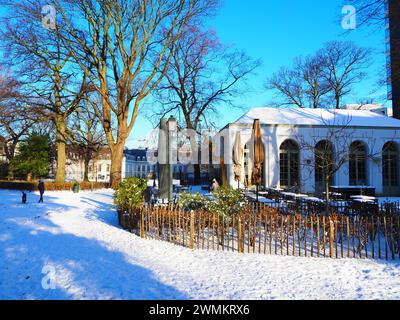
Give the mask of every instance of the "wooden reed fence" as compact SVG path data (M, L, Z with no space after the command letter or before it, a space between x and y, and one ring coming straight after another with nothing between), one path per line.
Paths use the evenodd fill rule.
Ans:
M347 258L400 259L400 216L391 214L377 215L359 215L349 216L343 215L289 214L267 206L260 206L255 209L250 207L237 215L226 217L203 211L185 212L176 207L148 207L140 209L119 212L119 220L122 227L141 236L146 239L153 239L165 241L193 249L227 251L245 253L308 257Z

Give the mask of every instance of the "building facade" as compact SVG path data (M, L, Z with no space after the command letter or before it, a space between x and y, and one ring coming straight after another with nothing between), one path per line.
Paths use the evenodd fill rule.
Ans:
M136 149L128 150L128 149L124 151L124 155L122 169L122 178L130 177L147 178L151 176L155 171L156 167L148 162L147 157L147 149ZM89 181L106 183L110 182L111 168L111 153L108 147L103 147L93 158L89 163L89 173L88 175ZM83 159L78 155L72 151L69 151L68 154L66 166L66 181L82 181L84 178L84 167L85 167Z
M230 124L220 133L224 137L223 145L228 181L234 188L238 185L234 173L234 165L231 159L237 132L241 133L244 156L242 164L241 188L251 184L252 160L252 146L253 124L255 119L260 119L265 156L263 167L263 185L270 188L295 189L300 192L313 194L323 192L325 183L324 179L325 174L322 169L320 151L327 153L328 159L334 159L338 169L330 180L330 185L337 186L374 186L378 195L395 196L400 195L400 168L399 164L400 154L400 121L372 111L358 110L291 109L260 108L252 110L236 121Z
M123 162L123 178L128 177L132 177L143 178L141 179L152 177L156 172L156 165L150 164L147 158L147 149L133 149L129 150L126 150L124 153L125 156Z

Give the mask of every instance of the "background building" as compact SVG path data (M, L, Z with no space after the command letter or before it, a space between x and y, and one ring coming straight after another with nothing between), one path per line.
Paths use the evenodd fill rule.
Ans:
M125 150L124 154L125 156L123 162L123 177L130 177L145 178L152 177L156 172L156 166L149 163L147 159L147 149L133 149L129 150Z

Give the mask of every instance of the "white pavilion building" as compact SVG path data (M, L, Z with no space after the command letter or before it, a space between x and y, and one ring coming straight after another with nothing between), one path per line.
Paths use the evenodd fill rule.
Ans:
M374 186L377 195L392 196L400 196L399 152L400 148L400 121L373 110L360 110L346 109L334 110L320 109L276 108L257 108L251 110L233 123L227 125L220 133L224 138L219 143L224 146L220 152L225 152L225 163L227 167L227 178L232 187L237 187L238 183L235 179L232 153L237 133L240 132L244 156L242 166L241 187L246 186L251 179L252 128L255 119L259 119L261 124L262 136L265 152L265 160L263 166L263 186L270 188L295 189L303 193L321 193L324 189L324 174L316 162L319 161L315 151L319 148L331 153L331 158L337 158L334 162L343 162L331 181L332 186Z

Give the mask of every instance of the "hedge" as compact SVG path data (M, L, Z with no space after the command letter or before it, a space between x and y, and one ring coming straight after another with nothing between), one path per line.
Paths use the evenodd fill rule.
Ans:
M10 181L0 180L0 189L19 190L33 191L37 191L38 182L36 181L31 182L21 181ZM65 182L61 183L55 182L45 182L45 190L50 191L68 191L73 189L74 182ZM96 190L100 189L109 188L109 184L105 183L95 182L79 182L80 190L92 190L90 189Z

